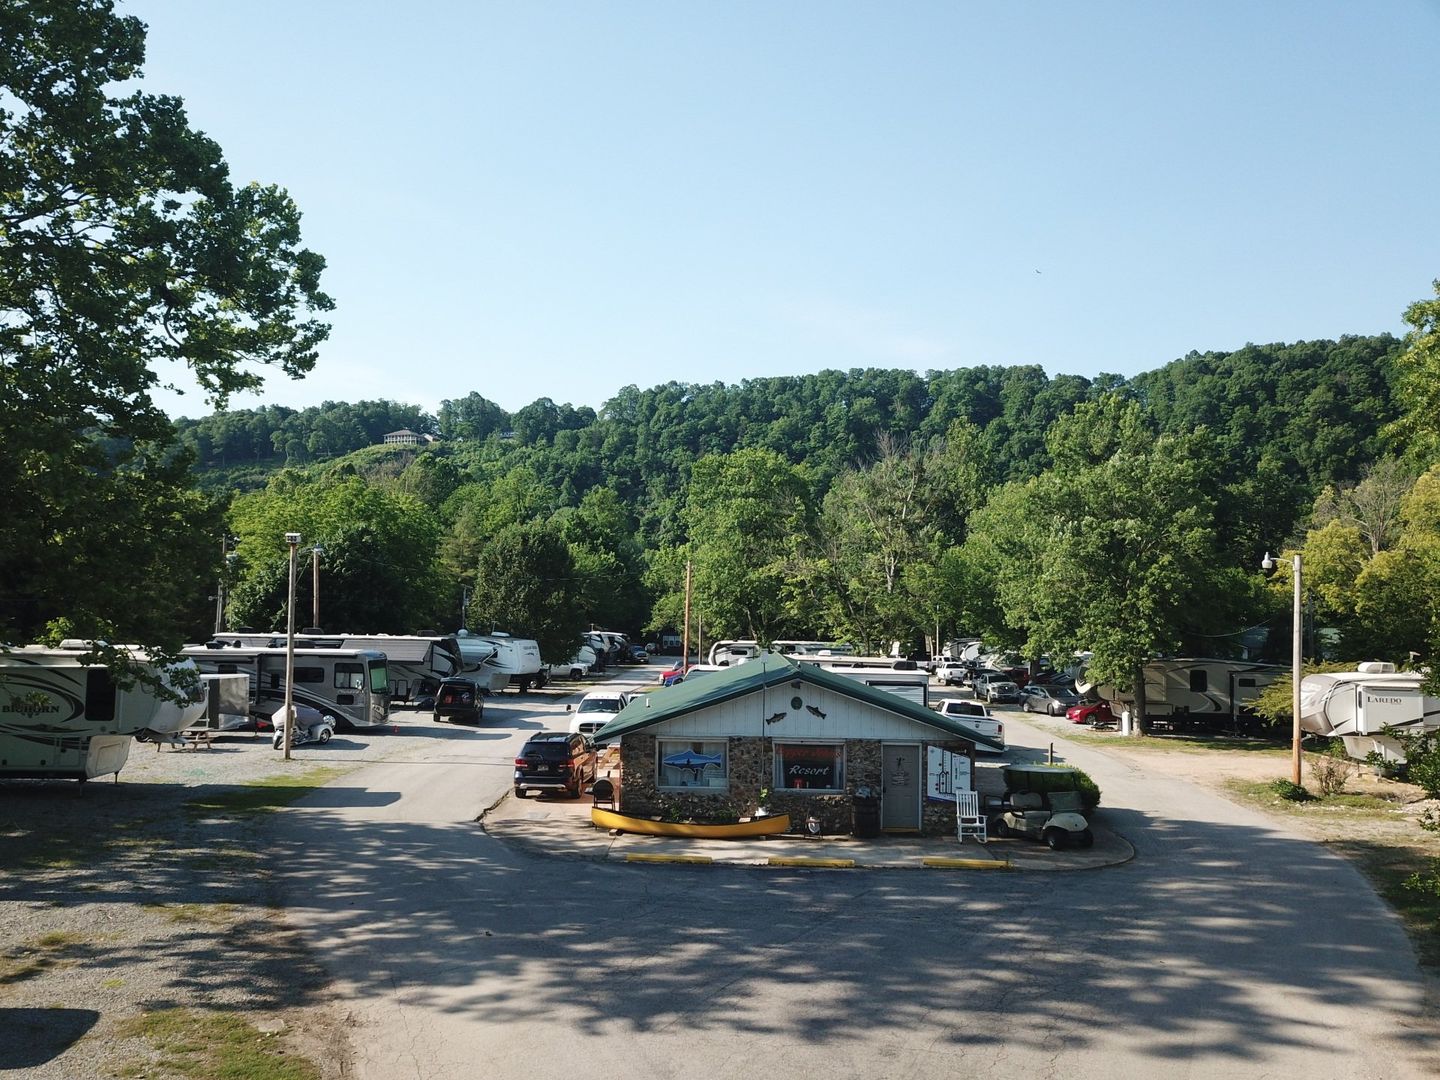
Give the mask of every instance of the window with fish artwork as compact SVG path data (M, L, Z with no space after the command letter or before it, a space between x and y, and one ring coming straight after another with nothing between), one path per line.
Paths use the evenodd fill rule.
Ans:
M774 744L775 762L775 787L784 789L821 793L844 792L844 746L840 743L778 743Z
M725 790L728 786L728 754L726 740L662 740L657 740L657 786L662 789L677 790Z

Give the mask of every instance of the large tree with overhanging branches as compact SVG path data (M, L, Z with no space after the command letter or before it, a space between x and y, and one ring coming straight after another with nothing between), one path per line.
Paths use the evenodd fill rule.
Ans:
M179 637L220 560L218 519L190 486L187 471L171 446L172 427L151 394L176 372L189 371L212 402L260 385L267 366L297 377L310 370L329 327L315 316L333 305L319 287L323 259L300 245L299 210L279 187L233 183L219 145L191 127L180 99L140 89L146 28L137 18L118 16L109 0L13 0L0 6L0 506L0 640L25 641L61 624L69 632L159 643Z

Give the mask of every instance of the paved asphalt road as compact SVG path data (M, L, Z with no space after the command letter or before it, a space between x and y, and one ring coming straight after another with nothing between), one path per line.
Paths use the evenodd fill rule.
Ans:
M505 694L478 729L436 727L433 753L367 767L279 817L289 913L306 931L350 1009L361 1080L495 1078L900 1078L1259 1078L1404 1080L1433 1073L1433 1031L1421 1021L1423 985L1401 927L1349 864L1256 814L1174 779L1155 779L1098 751L1060 745L1102 785L1107 822L1135 844L1138 858L1126 866L1068 874L970 874L941 871L793 871L627 865L552 858L511 850L476 827L474 817L508 788L511 761L526 732L558 724L562 706ZM1055 740L1016 716L1006 723L1011 745L1038 747Z

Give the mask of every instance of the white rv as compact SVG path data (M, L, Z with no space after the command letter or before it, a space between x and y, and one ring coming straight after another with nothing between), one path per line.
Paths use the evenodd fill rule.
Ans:
M747 662L759 656L762 651L758 641L746 639L744 640L721 640L713 643L708 655L708 663L717 666L731 666Z
M856 654L855 646L843 643L812 640L776 640L771 643L770 650L788 656L823 656L848 657Z
M201 716L205 702L197 687L184 701L173 701L137 683L126 690L118 687L107 666L79 662L92 649L88 642L66 641L55 649L37 646L0 650L0 776L72 778L82 781L101 775L118 774L127 759L132 738L165 739L191 725ZM165 686L176 689L178 670L150 667ZM134 661L145 663L148 658L138 650L126 649Z
M293 701L335 716L340 730L386 727L389 723L389 687L386 654L373 650L297 647L294 653ZM249 681L251 714L265 722L284 701L287 650L283 645L277 648L239 645L231 634L206 644L185 646L184 655L192 659L202 672L245 675Z
M1232 660L1197 658L1170 658L1150 661L1144 667L1144 695L1146 714L1150 721L1174 728L1213 726L1221 721L1233 726L1249 713L1249 706L1266 686L1290 671L1287 666ZM1092 689L1102 699L1126 708L1134 704L1134 695L1107 685L1087 685L1082 679L1077 681L1077 689L1083 694Z
M819 655L792 654L789 659L799 664L810 664L881 690L896 694L923 706L929 706L929 674L915 662L902 659L846 656L838 657Z
M521 691L544 686L548 675L542 663L538 643L532 639L517 638L502 632L479 634L460 629L455 635L468 671L473 670L482 681L486 681L491 692L497 692L508 685L514 685ZM490 646L494 651L472 668L472 657L478 655L477 646Z
M1363 761L1372 751L1397 765L1405 760L1400 744L1387 733L1391 730L1411 734L1440 729L1440 700L1423 693L1424 672L1398 672L1392 663L1360 663L1355 671L1308 675L1301 680L1300 726L1305 732L1341 738L1348 755Z
M296 647L308 649L327 648L353 650L375 650L385 654L392 701L407 701L435 693L441 681L462 674L463 663L459 646L454 635L365 635L308 633L296 635ZM220 639L250 647L286 648L285 634L227 633L219 635Z

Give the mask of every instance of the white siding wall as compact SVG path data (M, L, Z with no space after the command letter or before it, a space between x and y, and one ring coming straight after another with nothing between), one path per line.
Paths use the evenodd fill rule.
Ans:
M650 730L659 737L725 738L731 736L771 737L777 739L873 739L905 741L951 737L938 730L870 704L842 696L805 683L798 690L784 684L671 720ZM770 725L763 721L781 711L786 717ZM806 710L811 705L826 715L823 719ZM798 697L803 701L799 709L792 708L792 699Z

